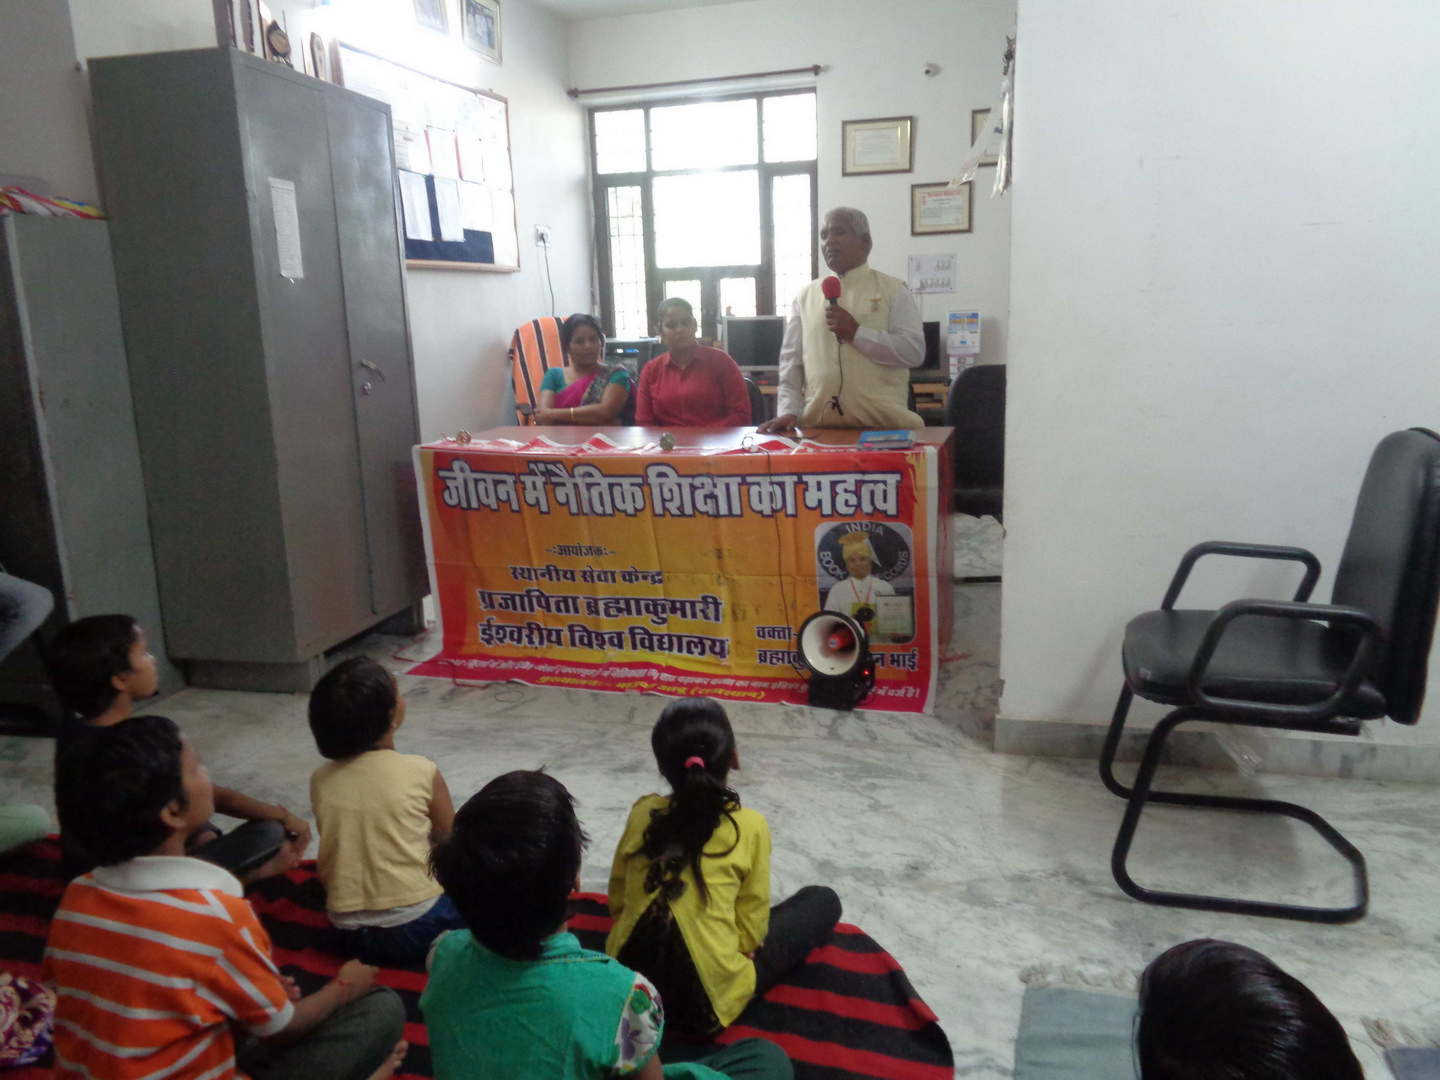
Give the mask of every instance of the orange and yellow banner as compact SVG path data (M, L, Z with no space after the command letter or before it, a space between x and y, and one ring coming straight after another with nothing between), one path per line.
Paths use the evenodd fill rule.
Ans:
M443 651L414 672L447 677L778 702L805 702L807 679L796 652L795 631L810 614L823 609L840 611L864 621L876 659L878 679L864 707L926 712L933 699L940 619L937 599L937 542L938 477L935 448L867 451L774 439L726 450L623 449L597 436L579 447L565 447L544 441L439 442L417 447L414 455L432 584L442 623Z

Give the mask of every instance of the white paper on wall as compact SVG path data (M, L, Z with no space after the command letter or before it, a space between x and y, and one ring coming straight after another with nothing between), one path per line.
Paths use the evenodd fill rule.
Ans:
M396 167L401 170L407 170L421 174L430 173L432 169L429 147L424 126L408 119L392 118Z
M459 174L461 179L474 183L485 183L484 157L481 140L473 136L461 135L458 139Z
M459 185L459 195L461 207L461 221L464 229L483 231L488 231L492 229L494 219L492 197L488 188L481 184L461 181Z
M434 182L436 207L440 233L439 239L443 241L464 242L464 236L459 188L459 181L436 176Z
M293 181L272 177L268 179L277 247L277 257L280 275L291 280L299 280L304 278L302 253L299 228L296 189Z
M508 151L503 143L495 140L487 140L482 143L483 165L485 181L492 189L509 191L512 184Z
M431 126L426 128L426 140L431 162L431 171L435 176L454 180L459 178L458 158L455 134L453 130Z
M425 176L417 173L401 170L398 174L400 182L401 198L407 239L430 241L434 240L429 211L429 200Z
M414 91L424 96L427 121L429 125L453 131L459 126L460 106L457 95L452 88L444 84L417 81Z
M954 269L956 256L952 253L944 255L909 255L907 262L907 284L910 292L917 294L954 293Z

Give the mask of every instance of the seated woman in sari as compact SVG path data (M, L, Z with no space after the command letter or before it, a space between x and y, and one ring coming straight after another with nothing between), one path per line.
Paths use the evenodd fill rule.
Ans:
M567 318L562 325L560 335L567 366L547 369L542 382L538 408L534 414L535 421L542 425L580 424L603 425L615 423L630 396L630 376L623 366L608 366L603 363L605 340L598 320L590 314L576 313Z

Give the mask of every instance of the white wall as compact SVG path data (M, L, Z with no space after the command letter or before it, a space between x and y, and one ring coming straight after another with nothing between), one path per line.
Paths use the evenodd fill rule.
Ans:
M0 174L30 177L43 194L56 194L93 202L98 196L86 125L86 94L83 76L77 68L69 15L64 0L44 0L40 2L5 4L0 20L0 100L6 104L0 110Z
M1001 713L1017 719L1107 719L1120 678L1118 643L1126 619L1157 604L1178 556L1195 541L1218 538L1301 544L1317 552L1328 570L1315 596L1326 597L1368 451L1386 432L1409 425L1440 426L1440 381L1434 357L1440 334L1440 217L1434 205L1440 146L1433 105L1440 90L1440 23L1431 0L1286 4L1020 0L1012 265ZM1189 607L1275 585L1274 571L1243 565L1197 576ZM1440 702L1432 695L1426 721L1440 719Z
M457 0L448 0L451 30L447 38L416 25L412 0L357 0L316 9L308 0L277 1L270 6L288 27L298 50L312 29L443 78L499 93L509 99L521 270L517 273L408 270L407 289L422 438L427 440L463 427L475 431L514 420L509 407L510 366L506 356L510 335L521 322L552 310L543 262L534 243L535 224L552 226L551 267L557 311L591 310L591 241L584 111L563 93L567 84L565 24L533 0L506 0L503 11L501 66L487 62L461 44ZM75 37L81 57L214 45L215 34L211 0L138 0L124 5L108 0L73 0Z
M211 47L217 43L212 4L207 0L140 0L123 4L110 0L68 0L72 15L77 56L84 58Z
M952 253L959 255L956 294L922 297L925 319L940 319L951 309L978 308L984 316L983 362L1004 362L1008 301L1009 202L988 196L994 169L982 169L976 185L972 234L911 238L909 214L910 184L948 180L969 146L970 109L988 107L996 95L1005 40L1014 20L1015 0L896 0L879 10L871 0L752 0L742 3L578 21L570 25L571 84L583 88L754 73L822 64L826 69L817 79L818 205L853 205L867 212L875 241L871 264L904 279L907 254ZM841 121L897 115L915 116L915 165L913 173L849 178L841 176ZM926 61L941 65L936 77L921 74Z

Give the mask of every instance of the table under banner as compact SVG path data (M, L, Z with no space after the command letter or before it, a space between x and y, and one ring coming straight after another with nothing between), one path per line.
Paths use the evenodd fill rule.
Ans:
M934 696L936 668L951 621L948 497L951 479L949 429L924 429L905 450L857 450L854 432L824 431L802 441L755 435L751 429L676 432L674 446L663 450L659 429L521 428L429 443L413 450L428 563L442 630L442 650L411 673L449 678L776 702L805 702L806 680L794 644L798 626L815 611L835 609L865 622L876 659L876 685L863 707L928 712Z

